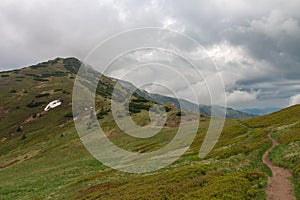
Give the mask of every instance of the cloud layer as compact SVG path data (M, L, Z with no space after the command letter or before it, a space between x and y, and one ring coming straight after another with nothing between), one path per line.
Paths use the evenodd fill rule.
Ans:
M25 1L9 0L3 0L0 4L0 35L1 39L0 52L0 70L17 68L60 56L75 56L83 60L92 48L100 42L112 35L131 28L150 27L160 27L169 28L187 34L203 45L209 55L218 66L224 80L229 105L237 108L254 107L283 107L292 104L299 103L297 96L300 92L300 14L299 10L300 1L296 0L285 1L281 0L248 1L236 0L229 1L221 0L200 1L196 0L187 2L183 1L160 1L156 0L142 1L135 0L127 1L94 0L88 1L70 1L46 0L42 1L32 0ZM178 89L182 89L181 93L186 92L178 83ZM181 44L183 50L192 53L185 49L185 44Z

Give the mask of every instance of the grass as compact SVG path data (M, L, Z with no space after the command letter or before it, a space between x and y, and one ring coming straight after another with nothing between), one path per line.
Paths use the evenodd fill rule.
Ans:
M172 164L158 171L142 174L133 174L125 173L108 168L91 156L83 146L76 132L71 116L71 95L73 80L69 77L74 77L77 72L80 63L73 59L57 59L17 71L5 72L0 78L1 99L0 110L0 199L159 199L265 199L265 189L270 171L261 161L262 154L272 145L267 136L270 129L276 130L273 135L283 144L271 152L270 156L275 162L292 170L294 177L293 181L297 187L299 180L300 166L298 162L299 158L299 126L296 122L300 120L299 105L268 116L247 120L227 119L221 136L214 148L205 159L200 159L198 154L209 124L209 117L203 116L195 138L192 144L185 154ZM99 122L112 142L126 150L144 153L156 150L167 144L176 134L179 120L186 116L169 107L167 125L160 133L152 137L144 139L138 139L123 133L117 126L112 117L109 100L113 81L103 76L96 100L96 112ZM140 112L131 113L134 122L140 125L149 125L150 119L147 110L154 103L138 97L133 97L132 106ZM52 100L59 99L63 101L62 105L39 116L43 105L31 108L25 106L35 100L37 95L39 102L48 102ZM36 77L48 78L47 82L33 81ZM17 134L16 129L22 125L22 131ZM35 118L30 120L34 113L38 114ZM15 80L21 77L22 83ZM295 190L299 195L299 186ZM21 139L24 134L26 138Z
M272 162L279 166L281 166L288 169L292 172L293 176L292 182L294 185L294 192L298 200L299 199L300 199L300 155L300 141L296 141L294 142L290 142L286 144L282 144L278 146L277 146L270 152L269 157Z
M274 163L279 166L289 169L293 175L292 182L294 186L294 193L297 199L300 199L300 136L300 116L299 112L300 110L300 106L297 105L272 114L247 121L248 125L254 127L268 127L267 129L272 132L272 137L279 141L280 145L275 147L269 154L269 159Z

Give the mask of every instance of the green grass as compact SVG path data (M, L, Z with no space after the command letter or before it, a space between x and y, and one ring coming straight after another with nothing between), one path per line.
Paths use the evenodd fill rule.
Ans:
M300 194L298 185L300 169L299 160L299 123L299 105L271 115L248 120L227 119L220 138L214 148L205 159L200 159L198 154L209 124L209 117L203 115L196 137L187 152L172 164L158 171L142 174L131 174L118 171L108 168L91 156L82 144L76 132L71 116L71 96L73 80L80 64L77 60L71 59L57 59L20 70L2 73L0 79L1 98L0 113L0 199L159 199L265 199L265 189L267 185L267 177L271 174L269 169L262 163L261 158L264 152L272 145L267 136L271 127L274 131L274 135L282 144L271 152L270 157L278 164L293 170L296 195ZM107 77L103 77L98 88L98 95L96 99L96 113L101 126L112 142L126 150L143 153L153 151L167 144L175 136L180 118L185 116L170 107L166 126L160 133L152 137L144 139L138 139L125 134L116 126L116 122L112 118L109 100L114 82ZM131 113L134 122L141 126L149 124L150 120L147 110L153 103L135 95L132 99L132 106L140 112ZM47 102L57 99L63 100L63 104L53 110L31 119L34 113L39 114L45 105L29 108L25 106L35 100L37 95L39 102ZM34 81L37 77L50 79L46 82ZM22 131L17 134L16 129L22 125ZM21 83L16 78L23 79ZM21 139L24 134L26 138Z
M300 152L300 141L294 141L296 142L291 142L287 144L282 144L278 146L277 146L270 152L269 157L272 162L279 166L281 166L288 169L292 172L293 176L293 178L292 182L294 185L294 192L298 200L299 199L300 199Z
M270 160L277 165L289 169L293 175L292 182L294 186L294 192L297 199L300 199L300 137L300 119L299 115L300 107L299 105L297 105L264 117L261 117L256 119L252 119L247 122L250 126L259 127L263 124L272 125L268 129L272 131L272 137L279 141L280 145L275 147L270 153L269 156Z

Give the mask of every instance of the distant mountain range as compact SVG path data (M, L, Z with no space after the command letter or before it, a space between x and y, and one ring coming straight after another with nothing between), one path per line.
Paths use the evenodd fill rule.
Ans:
M198 105L191 102L183 99L179 99L159 94L149 93L148 92L144 90L142 91L137 89L134 85L129 82L121 80L114 79L112 80L118 81L123 86L127 88L130 88L130 90L136 90L139 95L149 100L158 102L159 103L164 104L171 103L178 109L194 112L200 113L205 115L212 116L211 111L211 106L207 105ZM227 107L226 110L226 118L251 118L259 116L255 114L250 114L244 111L239 111L232 108ZM219 106L216 106L215 112L213 116L217 117L221 117L224 116L223 113L223 108Z
M193 103L186 100L173 98L174 97L169 97L158 94L149 94L152 98L159 102L164 104L170 102L174 103L175 107L180 110L180 105L182 106L182 110L192 111L194 112L198 112L205 115L211 116L211 106L205 105L197 105ZM252 118L258 116L256 115L247 113L247 112L238 111L228 107L226 109L226 118ZM216 108L215 112L213 116L218 117L222 117L223 115L223 108L219 106L216 106Z
M271 107L267 108L251 108L241 109L240 111L255 115L260 116L272 113L283 109L283 108L274 107Z

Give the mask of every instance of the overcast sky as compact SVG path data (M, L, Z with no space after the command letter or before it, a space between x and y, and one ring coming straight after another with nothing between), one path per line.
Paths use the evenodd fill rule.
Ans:
M53 58L73 56L83 60L96 45L111 35L133 28L152 27L159 27L171 29L188 35L193 38L205 48L208 54L218 66L225 82L227 101L228 105L235 108L285 107L294 104L300 103L300 0L265 0L261 1L225 0L164 1L160 0L154 1L129 0L112 1L106 0L80 0L76 1L68 0L25 0L0 0L0 71L4 70L23 67Z

